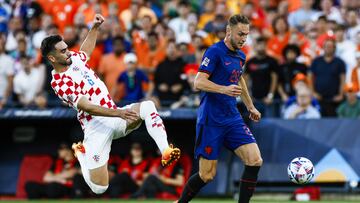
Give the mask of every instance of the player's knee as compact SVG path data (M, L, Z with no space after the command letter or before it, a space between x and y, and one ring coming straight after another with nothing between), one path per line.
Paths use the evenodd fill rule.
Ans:
M213 172L213 171L209 172L201 173L200 171L199 175L202 180L206 183L211 182L214 178L216 174L216 171Z
M96 194L102 194L107 190L109 185L104 185L106 186L102 185L98 185L93 183L91 183L90 187L92 191Z
M263 162L263 159L260 157L255 157L257 158L250 159L246 165L253 166L262 166Z
M141 102L140 107L140 116L143 120L147 114L153 113L156 109L154 102L150 100L145 101Z

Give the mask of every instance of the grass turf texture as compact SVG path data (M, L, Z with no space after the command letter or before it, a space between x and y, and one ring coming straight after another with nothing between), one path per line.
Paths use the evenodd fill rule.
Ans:
M138 203L142 202L149 203L170 203L174 201L149 200L136 200L138 201L132 200L96 200L88 199L86 200L32 200L26 201L28 200L18 201L19 200L11 201L0 201L2 203L89 203L87 202L94 203L103 203L107 202L112 203ZM195 203L207 203L211 202L222 203L233 203L237 202L235 200L227 199L200 199L198 200L194 200L190 202ZM297 203L294 201L274 201L270 200L266 201L254 200L255 201L251 201L251 203ZM320 203L351 203L360 202L358 201L348 201L345 200L341 201L315 201L313 202Z

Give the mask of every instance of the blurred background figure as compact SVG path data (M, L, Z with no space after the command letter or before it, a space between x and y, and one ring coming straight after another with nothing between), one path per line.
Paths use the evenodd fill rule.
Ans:
M50 170L44 175L43 179L43 183L33 182L27 182L25 186L26 191L29 199L35 199L47 197L48 198L59 198L68 196L73 196L73 192L72 188L73 182L73 178L75 177L79 170L78 164L76 158L75 158L71 149L67 144L64 143L59 146L58 151L58 158L54 159L53 164Z
M295 91L293 87L292 82L297 74L301 73L305 75L307 75L308 69L305 64L304 64L297 62L297 60L300 55L300 50L298 46L294 45L288 45L284 48L283 52L283 56L285 60L284 64L280 65L279 70L279 78L278 91L281 97L282 101L286 102L290 96L294 96L295 95Z
M187 89L185 90L184 94L180 99L180 100L174 103L169 107L172 109L176 109L182 107L193 108L197 108L200 104L200 92L194 88L194 83L198 68L198 64L187 64L184 69L184 74L182 74L182 78L187 81L188 85Z
M47 101L44 95L43 88L45 76L45 69L44 65L40 65L36 67L34 63L28 56L23 56L19 59L21 64L21 70L15 75L13 87L14 87L14 91L21 106L26 107L37 107L42 108L46 107Z
M317 119L321 117L319 110L312 106L311 103L311 97L312 99L311 91L308 87L304 86L302 86L296 90L296 103L291 105L285 109L284 116L285 119Z
M143 185L147 170L149 169L150 165L149 161L144 157L144 152L142 147L140 143L133 143L130 150L130 156L122 162L118 168L118 173L111 179L109 184L108 193L111 198L118 198L122 195L126 195L132 194L135 192Z
M339 58L335 56L336 45L335 40L329 39L324 42L324 55L315 58L310 68L310 75L309 75L312 86L313 87L314 95L320 102L322 109L322 116L336 116L336 109L338 105L343 99L343 87L345 83L345 74L346 70L345 63Z
M350 82L354 87L359 97L360 95L359 96L360 86L360 50L358 50L355 55L357 63L356 62L356 66L352 69L351 76L351 82Z
M179 162L176 163L167 167L160 166L159 158L157 158L152 161L148 174L144 180L142 186L130 197L139 199L150 198L150 199L155 198L157 194L164 192L169 193L174 195L178 195L181 193L181 189L185 182L184 174L184 170Z
M288 20L290 27L297 29L299 31L304 31L305 24L311 22L316 12L317 11L312 8L314 1L315 0L301 0L301 8L295 11L290 13L288 17Z
M272 107L270 106L273 102L275 92L277 87L278 79L278 64L275 58L267 55L266 44L266 38L261 37L256 39L255 48L255 55L246 63L245 76L248 86L251 91L252 97L254 98L254 102L257 107L262 114L269 117L273 116L274 114Z
M357 94L358 90L355 85L349 83L345 85L344 90L346 98L346 100L342 103L340 105L337 109L337 113L338 117L343 118L359 118L360 116L360 102L358 98L357 99Z
M179 56L178 50L178 46L176 45L175 41L169 41L167 47L167 55L164 61L160 63L156 69L154 77L154 96L160 101L160 105L164 107L168 107L169 106L180 99L185 89L186 83L180 77L183 71L184 65L185 67L185 62Z
M126 103L132 103L141 100L145 98L149 98L150 93L148 92L152 85L146 75L142 70L138 69L137 62L137 58L135 54L131 53L127 53L124 57L124 62L126 70L120 74L117 80L117 84L115 88L114 99L115 103L116 102L122 101Z
M14 67L14 61L11 56L8 55L5 51L5 37L2 33L0 36L0 109L2 109L6 104L13 91L13 87Z
M114 94L114 90L118 76L123 72L126 70L124 62L125 50L124 43L124 39L121 37L115 37L113 40L113 52L105 55L101 56L98 72L104 79L105 84L108 89L109 93L113 96Z

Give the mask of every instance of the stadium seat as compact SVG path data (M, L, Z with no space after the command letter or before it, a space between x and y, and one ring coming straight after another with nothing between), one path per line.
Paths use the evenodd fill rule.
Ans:
M26 182L31 181L41 182L43 181L43 177L46 172L46 171L50 169L52 163L52 159L50 156L46 155L26 155L22 161L20 168L18 181L17 186L16 197L19 198L26 198L27 196L26 192L24 187Z

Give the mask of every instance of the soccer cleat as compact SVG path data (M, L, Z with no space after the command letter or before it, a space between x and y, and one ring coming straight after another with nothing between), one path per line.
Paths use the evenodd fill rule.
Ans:
M74 152L74 156L77 157L76 153L79 151L79 152L84 153L85 153L85 149L82 143L80 142L76 143L74 143L72 144L72 148Z
M164 151L162 155L162 158L161 163L163 167L168 166L175 162L180 158L181 152L179 148L174 148L174 147L171 143L170 146L166 149Z

